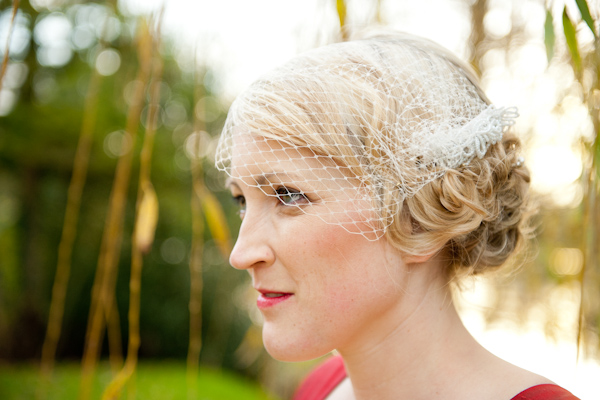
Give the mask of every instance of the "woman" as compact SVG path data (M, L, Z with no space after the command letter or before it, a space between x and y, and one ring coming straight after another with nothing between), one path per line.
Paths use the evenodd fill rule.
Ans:
M527 206L529 174L520 157L518 140L507 132L517 115L515 109L492 107L470 70L445 50L428 41L405 34L386 34L328 46L301 55L257 81L233 103L217 151L217 166L229 175L228 186L240 206L241 228L229 261L234 268L248 271L259 294L257 304L264 317L263 342L271 356L282 361L306 361L336 350L340 354L315 371L299 389L296 399L572 399L576 398L545 378L511 365L483 349L464 328L453 305L452 292L461 278L501 266L523 240L523 221Z

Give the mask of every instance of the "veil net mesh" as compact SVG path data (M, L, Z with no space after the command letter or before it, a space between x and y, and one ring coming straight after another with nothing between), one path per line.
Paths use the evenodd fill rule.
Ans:
M216 152L216 167L232 178L275 198L277 206L294 207L302 213L315 216L327 223L340 225L348 231L374 241L383 236L406 199L450 169L456 169L485 154L489 146L498 142L517 116L516 108L500 108L488 103L470 73L444 49L426 40L406 35L378 37L329 45L300 55L254 82L231 106Z

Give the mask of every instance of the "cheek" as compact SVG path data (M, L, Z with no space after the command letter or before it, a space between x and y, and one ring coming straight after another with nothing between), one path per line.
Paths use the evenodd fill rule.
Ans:
M360 235L351 234L341 227L307 219L309 221L292 229L281 231L280 242L288 244L279 254L296 283L298 291L297 305L279 320L273 318L264 325L263 336L266 349L277 359L288 361L299 361L318 357L350 341L359 334L365 326L369 326L372 316L380 314L379 310L389 306L390 296L380 296L393 286L386 268L385 252L381 243L368 241Z
M380 248L374 243L368 241L360 235L348 233L344 228L334 225L319 226L319 234L311 235L298 245L304 249L303 254L298 254L299 259L306 260L306 269L300 279L311 283L311 292L323 300L325 308L333 314L359 307L361 302L365 302L365 297L371 295L388 283L387 274L382 277L377 270L385 267L381 259L381 253L376 250Z

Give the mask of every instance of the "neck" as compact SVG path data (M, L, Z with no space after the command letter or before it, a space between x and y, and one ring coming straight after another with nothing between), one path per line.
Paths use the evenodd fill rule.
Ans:
M356 399L432 399L449 390L453 384L471 372L477 362L473 362L483 350L465 329L456 312L448 286L444 284L429 283L420 286L425 289L414 293L407 293L398 308L380 318L371 326L365 330L364 336L352 341L352 345L338 349L344 359Z

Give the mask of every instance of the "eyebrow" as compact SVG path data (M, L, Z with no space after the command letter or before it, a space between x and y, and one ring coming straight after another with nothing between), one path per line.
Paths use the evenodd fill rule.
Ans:
M283 181L283 182L287 181L291 182L306 181L306 178L294 173L286 172L272 172L264 174L251 176L248 178L252 178L257 185L262 186L267 185L272 182L273 178L278 178L275 180ZM236 178L229 177L224 184L228 187L233 185L239 187L239 185L233 180ZM282 179L282 177L285 178L287 179Z
M234 186L238 188L239 188L239 185L230 177L226 179L225 183L225 187L230 188L228 187Z

